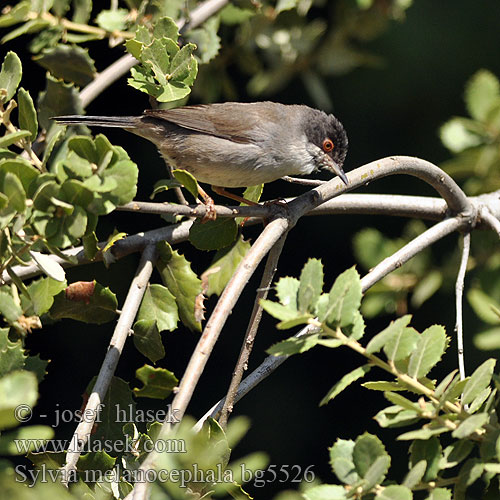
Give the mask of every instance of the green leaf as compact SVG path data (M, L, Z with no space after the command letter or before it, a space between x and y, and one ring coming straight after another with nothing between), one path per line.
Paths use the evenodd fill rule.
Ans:
M31 9L30 0L25 0L27 1L22 1L13 6L9 11L0 17L0 28L4 28L27 20L27 16Z
M297 311L298 307L297 300L297 296L300 284L299 280L295 278L289 277L280 278L276 285L276 293L281 304L286 307L295 311Z
M427 496L426 500L451 500L451 491L447 489L443 488L435 488L430 492L428 498Z
M9 51L4 58L0 72L0 89L6 89L6 94L0 93L0 103L9 101L14 95L21 80L22 72L22 65L20 60L16 53Z
M46 443L54 437L54 431L50 426L35 425L16 429L7 433L4 433L0 438L0 454L5 455L25 455L37 447L42 445L42 441Z
M328 392L320 402L320 407L326 404L333 399L350 385L357 380L365 376L371 369L371 365L367 364L357 368L343 376Z
M405 409L416 412L420 412L420 408L417 404L412 402L406 398L399 394L391 392L385 392L384 397L389 401L396 405L398 405Z
M301 493L300 498L303 498L307 500L344 500L348 497L346 495L346 491L343 486L337 485L321 484L307 489ZM291 500L295 500L291 493L287 492L286 495ZM228 6L232 6L229 3Z
M170 67L170 79L176 81L182 81L189 77L191 70L191 65L195 63L192 54L196 47L193 43L188 43L181 48L174 56L172 59Z
M500 308L500 304L481 290L479 289L471 289L467 294L467 298L471 306L480 319L490 324L497 325L500 323L498 316L494 313L494 308Z
M13 159L6 159L0 160L0 172L9 172L15 175L21 181L24 191L28 194L31 183L39 176L40 172L34 167L26 160L22 158L15 158Z
M432 437L427 440L415 440L410 447L410 463L412 467L422 460L426 460L427 466L423 481L427 482L435 479L439 470L439 463L441 455L441 445L437 437Z
M455 485L454 496L454 500L465 500L467 487L471 485L480 478L484 470L485 464L477 459L468 459L465 463L460 470L458 474L458 480Z
M158 39L163 37L171 39L176 42L179 36L178 27L174 20L169 17L163 17L158 19L155 23L153 32L153 36Z
M378 437L368 433L365 433L356 439L353 451L353 460L356 470L360 477L365 477L366 474L379 457L388 457L387 453L383 444Z
M275 344L265 351L272 356L288 356L300 353L305 352L317 345L319 336L314 334L312 335L306 335L299 337L290 337L290 338Z
M0 331L0 378L11 372L25 368L25 362L27 358L21 341L11 342L8 337L9 332L9 328L2 328Z
M420 460L410 469L403 482L402 485L408 488L412 489L420 483L427 468L427 464L426 460Z
M489 359L479 366L470 377L463 390L462 400L462 404L466 404L470 403L490 384L496 362L496 359Z
M138 397L145 397L159 399L166 399L171 393L178 383L178 380L172 372L163 368L156 368L146 365L136 370L136 377L144 384L142 388L134 388L134 395Z
M176 169L172 172L177 181L178 181L190 192L194 199L198 198L199 191L198 184L194 176L185 170L180 169Z
M483 69L476 72L466 85L465 94L465 100L470 116L479 121L485 121L489 111L500 100L500 87L499 82L495 75L488 71Z
M79 94L73 84L67 84L47 74L47 83L46 90L41 93L38 101L39 113L39 121L41 126L47 130L55 123L48 118L61 115L66 115L83 114L83 108Z
M35 356L31 356L27 357L24 366L25 370L32 372L36 375L38 382L42 381L47 373L46 369L48 364L49 364L49 360L44 360L40 358L39 353Z
M474 447L474 443L472 441L463 439L464 440L458 440L454 442L449 446L444 449L442 457L439 464L439 468L442 469L452 468L456 466L466 458L470 454Z
M97 16L96 21L98 26L110 32L117 31L121 31L125 29L126 25L126 19L129 13L128 9L118 8L119 9L107 10L102 10Z
M0 138L0 147L7 147L11 145L16 143L22 139L30 136L31 134L32 133L28 130L23 130L15 132L9 133Z
M89 83L94 79L96 72L94 62L89 55L87 50L77 46L59 44L54 47L45 49L42 53L34 58L35 61L50 72L55 77L83 86Z
M388 455L384 455L376 458L364 475L363 491L370 491L374 486L379 484L383 482L388 471L390 466L391 461L391 457Z
M250 248L250 242L244 240L241 234L232 246L217 251L210 266L201 276L202 282L208 284L205 294L209 298L212 294L220 295L240 263ZM297 284L298 287L298 279Z
M192 270L189 262L184 256L179 254L177 250L173 251L169 248L170 254L169 258L162 258L162 253L157 261L156 266L161 276L163 283L174 296L178 309L179 316L183 324L188 327L191 331L201 331L201 320L203 316L203 308L201 303L202 293L201 281ZM166 245L166 243L162 243L159 245Z
M133 327L134 334L133 338L134 344L138 351L149 359L154 363L165 357L165 351L157 325L155 320L140 320L135 323Z
M374 418L381 427L386 428L395 428L410 425L416 422L419 418L419 413L414 411L404 410L400 405L387 407L379 412Z
M316 259L309 259L303 268L301 273L297 297L299 313L313 312L314 307L322 292L323 284L323 266L320 260Z
M72 20L77 23L83 24L87 24L90 19L92 8L92 0L75 0L72 2L73 10L73 16Z
M116 316L117 302L116 296L107 288L94 281L94 285L90 293L78 294L69 293L67 289L56 296L54 300L54 303L49 312L50 316L54 319L70 318L87 323L96 324L102 324L111 321Z
M394 350L394 346L397 346L398 342L397 339L401 339L404 331L411 320L411 315L406 315L390 323L390 325L372 338L367 345L366 350L368 354L373 354L380 351L393 337L396 337L396 341L392 343L393 348L391 352Z
M451 433L454 438L461 439L465 438L469 436L479 429L483 428L483 425L487 423L489 419L489 415L486 413L479 413L469 417L462 421L458 427Z
M203 23L201 27L189 31L187 34L188 39L195 44L197 48L196 52L202 64L206 64L216 57L221 47L221 40L217 33L219 28L220 21L219 16L213 16Z
M164 191L168 191L170 189L181 187L182 185L180 182L175 179L163 179L161 180L156 182L153 188L153 191L151 195L150 194L150 199L154 199L155 196L160 193Z
M219 218L214 221L208 221L204 223L198 220L194 222L190 229L189 236L190 241L198 250L218 250L232 244L237 239L238 228L236 222L230 218Z
M344 327L352 323L359 308L362 296L360 278L358 273L353 266L338 276L333 285L329 293L329 301L325 308L317 313L320 321L325 321L331 327L339 326Z
M64 282L66 278L64 269L55 259L48 255L40 253L41 252L30 251L30 255L36 263L39 268L49 277L56 281Z
M18 318L22 315L22 311L20 306L14 299L11 294L4 289L0 290L0 312L4 317L7 322L12 323L18 320Z
M24 190L23 186L19 178L13 173L7 172L3 180L3 193L7 198L8 202L8 206L18 212L23 212L26 207L26 194Z
M441 271L435 270L429 272L423 277L415 287L411 298L411 303L414 308L417 309L426 301L431 297L441 288L443 281L443 275Z
M148 285L137 316L138 321L143 320L155 320L158 328L160 332L165 330L172 331L177 327L178 319L178 310L175 298L166 287L158 284Z
M411 490L407 487L403 485L391 485L384 488L381 492L376 495L375 500L412 500L413 496Z
M458 153L472 147L480 145L483 141L480 135L475 132L474 128L476 128L471 121L463 118L453 118L444 124L440 129L440 137L445 147L447 147L452 153Z
M36 139L38 131L38 121L36 112L34 104L32 99L28 91L21 87L18 92L19 120L20 128L26 130L30 131L31 135L31 141L34 141Z
M447 341L444 327L437 325L433 325L425 330L420 336L416 347L410 358L408 368L408 373L410 376L418 379L426 375L441 358L445 350Z
M495 327L483 331L477 334L473 338L474 346L481 350L494 350L500 348L500 327Z
M41 278L31 283L28 287L28 291L30 295L32 302L34 313L39 316L49 311L54 301L54 296L56 295L66 288L66 281L58 281L48 277L46 278Z
M353 452L355 444L354 441L350 440L337 439L336 443L330 448L330 464L338 479L344 483L351 485L358 483L360 478L355 468L353 460Z
M19 418L25 417L26 413L19 413L19 406L23 404L23 408L33 408L36 402L38 395L38 383L35 375L31 372L21 370L9 373L0 379L0 393L2 396L0 403L0 429L5 429L19 425Z
M295 319L300 316L298 311L291 309L291 308L267 299L261 299L260 304L265 311L273 317L282 321L287 321Z

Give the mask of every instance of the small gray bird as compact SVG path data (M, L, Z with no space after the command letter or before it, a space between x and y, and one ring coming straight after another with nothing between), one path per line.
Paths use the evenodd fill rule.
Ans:
M286 105L270 102L244 103L229 102L217 104L186 106L168 110L147 110L140 116L112 116L108 117L75 115L54 117L58 124L69 125L84 124L84 125L122 128L153 142L167 162L174 168L185 169L201 182L211 184L215 191L241 202L241 198L219 188L234 187L246 187L274 181L281 177L291 175L306 175L320 169L327 169L340 177L346 185L348 181L342 167L348 148L347 135L340 121L333 115L302 105Z

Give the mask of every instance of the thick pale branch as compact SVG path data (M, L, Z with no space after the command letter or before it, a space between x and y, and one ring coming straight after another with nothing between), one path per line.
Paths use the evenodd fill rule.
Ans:
M77 427L72 439L70 448L66 456L66 462L64 469L66 473L63 477L70 477L69 472L76 469L76 464L83 448L89 439L94 423L115 371L125 343L128 337L151 275L156 257L156 247L150 244L144 251L134 278L131 284L118 321L111 339L109 347L84 411L87 418L83 419Z

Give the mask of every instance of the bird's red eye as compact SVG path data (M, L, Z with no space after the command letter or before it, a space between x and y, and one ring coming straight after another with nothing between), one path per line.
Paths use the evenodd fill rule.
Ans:
M328 138L324 140L322 146L324 151L328 153L332 151L334 149L334 145L331 139Z

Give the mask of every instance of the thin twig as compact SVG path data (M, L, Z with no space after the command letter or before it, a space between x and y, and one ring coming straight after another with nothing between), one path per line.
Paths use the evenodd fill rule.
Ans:
M489 207L483 205L481 208L480 217L488 226L496 232L499 238L500 238L500 222L491 212Z
M471 236L469 231L463 235L463 246L461 260L455 286L456 304L456 321L455 328L457 339L458 362L460 377L461 381L465 379L464 345L463 340L463 299L464 283L470 250L470 242Z
M265 268L263 274L255 299L250 321L243 341L239 356L228 390L218 423L225 429L229 415L232 411L238 389L244 373L247 370L249 357L251 353L261 320L263 311L260 301L266 298L273 281L279 258L282 252L287 233L284 233L271 250L268 255Z
M383 260L361 279L363 293L374 284L391 272L400 267L410 259L421 251L447 235L457 230L463 229L465 225L468 225L468 221L463 219L459 216L439 222L400 249L389 257Z
M151 275L156 257L156 246L150 245L144 249L140 262L124 303L108 349L95 383L84 410L85 417L78 425L73 436L69 450L67 454L63 477L69 478L71 471L74 471L82 450L91 435L92 428L112 379L124 346L125 342L128 337Z

